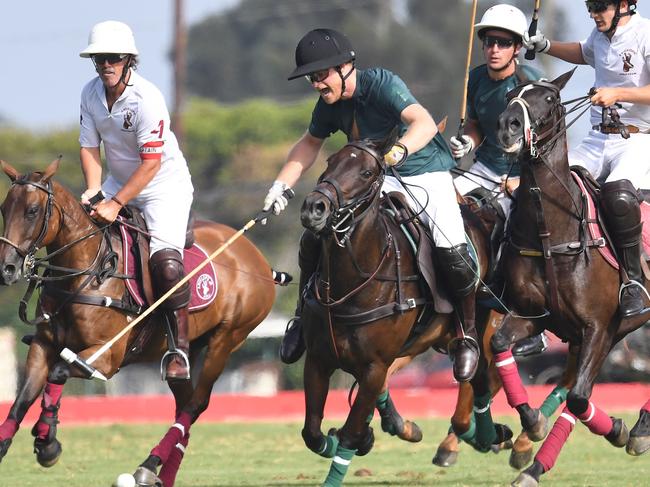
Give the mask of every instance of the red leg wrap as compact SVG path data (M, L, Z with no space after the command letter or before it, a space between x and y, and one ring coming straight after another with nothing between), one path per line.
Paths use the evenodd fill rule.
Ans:
M613 425L613 421L608 415L598 408L589 400L589 405L586 411L580 415L577 416L582 422L592 433L603 436L607 435L612 429Z
M650 398L644 405L641 409L646 411L650 413Z
M494 357L498 373L503 384L503 388L507 398L508 403L513 409L520 405L529 403L527 393L522 383L518 370L517 365L510 351L508 351L496 354Z
M180 443L177 443L170 454L167 460L163 465L158 476L165 487L173 487L175 479L181 464L189 439L190 434L188 432L183 438Z
M185 413L181 413L178 417L175 424L171 427L157 446L151 451L150 455L154 455L160 458L163 465L166 463L170 455L176 444L180 442L187 433L188 435L191 424L191 418L189 414Z
M7 418L4 423L0 424L0 440L4 440L9 439L14 437L19 428L19 424L15 419Z
M63 384L56 384L48 382L45 386L43 393L43 396L41 404L42 411L42 415L50 418L55 416L56 412L47 410L47 408L54 406L58 407L64 386ZM50 425L42 421L39 421L36 426L37 438L42 439L46 439L49 432Z
M539 462L544 467L544 472L548 472L554 465L564 444L574 428L576 419L574 415L570 413L566 406L563 411L554 424L553 427L535 457L535 461Z

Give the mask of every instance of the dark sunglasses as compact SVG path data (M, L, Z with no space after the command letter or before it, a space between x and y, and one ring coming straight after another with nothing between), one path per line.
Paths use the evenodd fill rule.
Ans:
M586 1L585 3L589 13L601 13L607 10L609 6L613 2L607 1Z
M129 55L125 54L104 53L99 54L93 54L92 58L96 65L102 65L107 61L110 65L118 63L123 60Z
M512 47L514 43L513 39L504 38L495 36L485 36L483 40L484 46L488 47L492 47L496 45L500 48L508 48Z
M306 76L307 79L310 83L321 82L329 76L329 72L330 72L329 68L327 69L326 69L314 72L307 75Z

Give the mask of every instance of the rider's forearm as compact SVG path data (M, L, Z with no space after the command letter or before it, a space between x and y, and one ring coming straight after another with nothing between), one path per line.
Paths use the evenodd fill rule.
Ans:
M123 205L127 204L132 199L138 195L151 181L159 170L161 165L161 160L147 160L142 162L141 165L132 174L126 183L118 192L115 196L119 203Z
M473 119L468 119L463 130L464 135L471 138L473 142L473 147L476 148L479 146L483 139L483 135L480 128L477 120Z
M582 65L586 64L582 52L581 46L579 42L563 42L551 41L550 49L545 53L553 56L573 64L577 64Z
M306 132L297 143L291 149L287 157L287 161L276 178L276 180L283 182L289 187L294 187L297 182L303 173L309 169L314 163L323 144L324 140L312 136Z
M438 132L436 124L434 120L426 109L421 105L415 104L409 106L402 111L401 116L402 121L408 125L407 130L399 140L403 144L407 147L409 154L413 154L427 145Z
M82 147L80 150L80 158L81 166L87 188L91 189L100 188L101 184L102 168L99 148L88 148Z

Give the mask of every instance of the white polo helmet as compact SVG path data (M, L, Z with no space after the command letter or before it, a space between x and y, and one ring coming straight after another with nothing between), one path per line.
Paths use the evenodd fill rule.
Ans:
M88 41L88 45L84 50L80 52L80 56L87 59L95 54L103 53L126 54L138 55L138 51L135 44L134 36L129 26L122 22L109 20L94 25L89 35Z
M521 10L509 4L498 4L488 9L483 15L481 21L474 26L481 38L481 32L488 29L502 29L513 33L522 38L528 27L527 19Z

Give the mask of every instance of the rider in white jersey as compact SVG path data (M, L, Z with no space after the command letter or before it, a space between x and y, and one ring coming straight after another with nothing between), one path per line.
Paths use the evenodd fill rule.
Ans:
M636 189L650 189L650 55L650 21L639 16L636 11L636 0L586 0L586 6L596 26L587 39L581 42L551 42L540 32L531 38L523 37L527 48L546 53L575 64L588 64L594 67L596 92L591 99L594 106L591 112L592 129L579 146L569 152L569 163L586 167L601 184L601 205L619 260L628 275L621 286L619 311L623 318L634 316L644 311L647 294L643 286L644 279L640 264L641 221L639 204L642 200ZM620 117L620 124L605 109L613 106Z
M182 253L193 194L193 188L187 164L170 127L170 118L163 96L155 86L136 73L138 51L130 28L121 22L107 21L96 24L90 33L88 45L79 55L84 58L91 58L98 76L85 85L81 95L80 135L79 139L81 164L87 187L80 200L85 204L101 189L107 198L93 205L91 216L101 223L112 223L116 218L121 208L128 203L141 211L151 234L150 251L150 265L156 296L163 295L184 277ZM176 335L176 352L169 356L166 378L170 380L189 378L187 330L188 323L187 306L191 294L186 284L173 293L161 306ZM102 164L99 144L103 145L109 173L102 184Z

